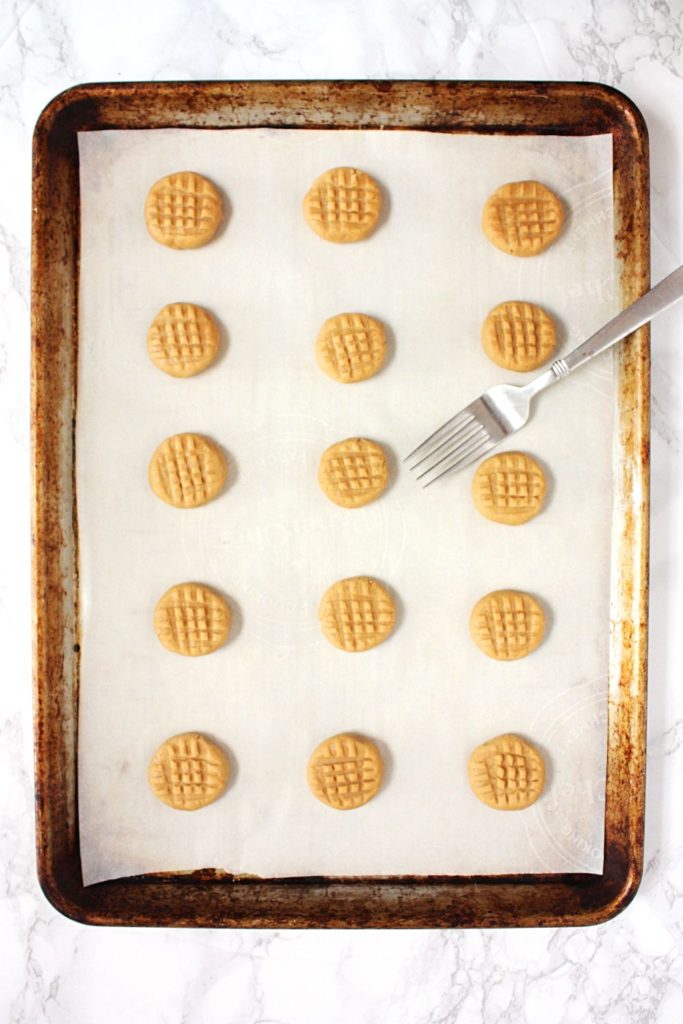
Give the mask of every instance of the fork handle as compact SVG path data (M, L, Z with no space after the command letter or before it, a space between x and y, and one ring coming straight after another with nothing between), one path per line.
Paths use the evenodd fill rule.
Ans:
M565 357L552 363L548 371L536 379L542 388L564 377L597 355L601 353L650 320L683 297L683 266L680 266L632 304L625 309Z

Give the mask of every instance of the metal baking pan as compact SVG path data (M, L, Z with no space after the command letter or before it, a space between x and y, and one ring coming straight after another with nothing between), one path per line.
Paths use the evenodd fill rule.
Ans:
M643 326L617 349L616 506L622 510L613 558L604 865L601 875L580 873L336 879L315 877L274 880L236 877L212 871L130 877L84 887L80 871L77 791L79 660L78 520L76 511L74 426L77 397L80 198L77 132L113 129L270 127L409 129L453 133L586 135L610 132L613 141L614 245L619 267L622 305L632 302L649 287L649 177L647 133L641 114L625 96L606 86L585 83L357 82L222 82L102 84L77 86L53 100L40 117L34 134L32 262L32 414L34 666L37 848L38 878L49 901L65 915L90 924L233 927L494 927L594 924L617 914L635 894L642 873L645 748L649 503L649 329Z

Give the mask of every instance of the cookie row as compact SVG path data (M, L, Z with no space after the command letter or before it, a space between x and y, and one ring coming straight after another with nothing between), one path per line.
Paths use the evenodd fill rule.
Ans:
M159 641L171 652L190 657L204 656L217 650L228 641L232 620L230 603L212 587L194 582L175 584L158 601L153 614L153 626ZM323 634L335 647L348 652L364 651L374 647L391 636L396 620L396 606L389 589L371 577L351 577L336 582L326 591L319 605L318 616ZM470 633L482 652L497 660L512 661L532 653L542 643L545 627L545 617L542 607L534 597L521 591L507 589L491 592L476 602L470 617Z
M218 497L226 482L228 471L226 458L217 444L205 436L193 433L183 433L167 437L153 453L148 469L148 480L155 494L168 504L178 508L196 508ZM474 474L472 485L473 500L480 513L491 520L508 525L519 525L538 515L542 509L546 492L545 474L539 463L529 455L521 452L503 452L490 457L480 464ZM386 488L389 476L387 455L377 442L364 438L349 438L329 446L321 456L317 474L320 487L330 500L343 507L358 508L380 497Z
M216 320L207 310L195 304L184 302L166 304L154 318L147 332L147 351L154 365L169 375L178 378L189 378L202 372L214 361L219 349L220 333ZM387 350L386 331L384 326L377 318L361 313L341 313L327 319L318 332L315 349L318 365L330 377L342 383L352 383L365 380L377 373L385 362Z
M388 589L376 580L369 577L356 576L337 581L327 589L319 604L318 616L323 634L336 648L351 652L365 651L379 644L392 633L396 620L396 605ZM157 603L153 618L154 629L161 643L172 652L191 657L211 654L227 642L231 628L232 614L228 601L212 588L202 584L189 582L173 585Z
M154 451L148 467L148 479L154 493L166 503L178 508L194 508L205 504L217 497L227 480L228 468L226 459L218 445L207 437L192 433L183 433L166 438ZM349 438L331 445L321 455L318 470L318 480L321 488L330 500L343 507L358 508L374 500L386 489L389 474L387 458L381 446L375 442L364 438Z
M144 207L145 221L150 235L161 244L174 249L198 248L212 240L225 216L220 191L209 179L195 172L184 171L170 174L154 183L149 190ZM482 228L493 245L510 255L529 256L542 252L557 238L563 226L564 214L562 203L550 189L536 181L509 182L499 188L486 200L482 215ZM382 193L379 185L367 172L351 167L334 167L316 178L303 198L303 215L310 228L323 239L335 243L357 242L367 238L378 224L382 209Z
M219 190L209 179L195 172L185 171L171 174L154 183L148 192L144 209L145 221L150 235L161 244L174 249L189 249L203 246L213 239L224 217L223 204ZM306 222L317 235L330 242L347 243L364 239L373 231L379 219L382 207L381 191L376 181L364 171L348 167L338 167L325 172L314 181L303 200L303 212Z
M176 810L193 811L208 805L218 799L227 788L230 774L228 757L220 746L199 733L185 733L167 739L153 755L148 771L148 780L153 793L164 803ZM515 734L503 734L478 746L469 757L467 772L472 792L485 804L497 810L521 810L533 804L541 794L545 780L545 767L542 755L533 745ZM318 745L309 758L306 773L308 785L314 796L329 807L339 810L355 809L369 802L380 791L384 772L383 760L377 745L368 739L347 733L341 733L327 739Z
M218 353L220 334L216 320L207 310L194 303L167 303L154 318L147 332L147 349L151 360L160 370L175 378L188 378L199 374L211 364ZM539 306L528 302L510 301L499 304L487 314L481 329L481 340L485 353L499 366L519 372L526 372L538 368L550 358L556 346L556 328L552 317ZM380 320L367 314L348 312L329 317L322 326L316 339L315 350L318 365L331 378L342 383L360 382L374 376L384 364L387 350L386 329Z

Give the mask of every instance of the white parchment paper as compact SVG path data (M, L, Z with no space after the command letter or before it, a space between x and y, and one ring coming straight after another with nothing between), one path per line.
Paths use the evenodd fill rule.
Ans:
M492 305L511 298L539 302L559 319L561 352L566 352L613 314L615 305L610 138L452 136L421 132L256 130L95 132L81 135L82 236L77 456L82 616L79 760L81 854L85 884L134 873L212 867L267 876L602 870L614 386L611 357L603 357L541 398L530 426L507 447L528 450L546 466L551 491L544 513L519 529L493 524L477 514L470 497L471 470L422 492L399 460L431 430L490 385L512 377L486 359L479 342L479 326ZM486 197L504 181L538 178L563 196L569 217L562 238L542 256L517 260L494 249L480 231L480 213ZM184 168L206 174L225 192L228 224L206 248L179 253L154 243L143 224L147 188L162 175ZM163 739L188 729L206 732L228 750L233 778L222 799L196 813L175 812L155 799L146 782L147 763ZM319 239L304 223L300 202L313 178L340 163L367 169L383 186L386 211L377 233L360 244L336 246ZM230 456L230 485L218 499L201 509L175 510L154 497L145 478L150 455L164 436L192 430L215 438ZM466 764L475 745L508 730L527 736L545 752L549 778L544 797L524 813L493 812L471 795ZM317 604L330 582L355 574L373 575L393 588L399 608L398 629L389 641L362 655L339 652L320 635ZM343 730L374 738L386 758L386 778L379 796L358 811L337 813L311 797L304 776L309 753L321 740ZM154 604L170 585L189 580L206 582L229 596L236 620L230 644L206 658L187 659L164 650L151 628ZM223 352L213 367L191 380L173 380L150 364L145 341L149 323L164 303L192 301L210 308L223 327ZM546 641L531 657L512 663L492 662L470 640L467 620L477 598L494 588L523 588L541 599L549 615ZM344 387L324 376L314 361L314 338L326 317L346 310L370 313L388 324L392 352L384 370L368 382ZM331 443L356 434L385 444L392 460L392 485L379 501L360 510L344 510L327 501L315 481L319 455Z

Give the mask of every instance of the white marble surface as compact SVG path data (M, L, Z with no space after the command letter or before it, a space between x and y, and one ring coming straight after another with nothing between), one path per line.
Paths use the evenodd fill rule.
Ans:
M665 315L653 328L653 520L648 786L645 876L637 898L619 918L599 928L516 932L336 932L139 931L85 928L61 918L36 888L32 830L28 441L28 300L31 131L37 115L53 94L78 81L189 78L370 77L587 79L612 83L636 100L649 123L652 153L653 277L657 279L683 260L683 0L480 0L164 0L121 0L109 6L92 0L4 0L0 8L0 429L4 482L0 544L0 649L4 652L0 705L0 1020L11 1022L138 1022L149 1024L273 1022L284 1024L384 1021L540 1024L673 1022L683 1018L683 819L678 782L683 772L683 660L678 644L683 608L682 364L683 308Z

